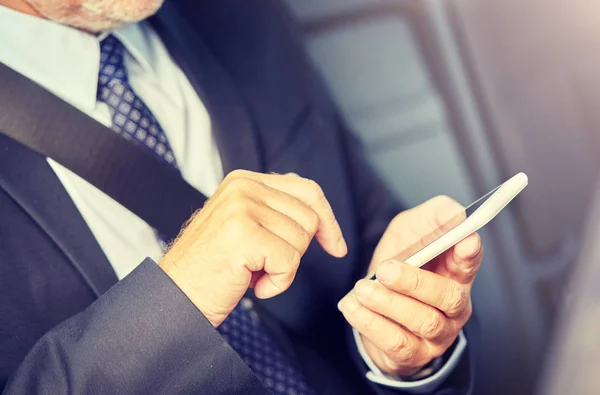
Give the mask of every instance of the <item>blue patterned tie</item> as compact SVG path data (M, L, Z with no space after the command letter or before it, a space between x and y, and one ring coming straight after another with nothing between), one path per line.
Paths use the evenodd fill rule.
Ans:
M112 129L127 139L143 146L173 166L177 167L176 161L163 129L148 107L135 93L129 84L124 63L125 48L121 42L110 34L101 43L101 58L98 88L98 100L107 104L110 109L112 117ZM278 394L295 395L314 395L313 391L309 389L302 374L290 363L271 338L253 309L249 300L243 300L217 329L251 369L271 391Z
M99 100L107 104L111 112L112 120L112 129L120 134L125 138L140 144L168 163L177 167L174 155L163 130L159 123L145 103L135 93L129 84L124 62L125 49L122 43L110 34L101 43L101 55L97 95Z

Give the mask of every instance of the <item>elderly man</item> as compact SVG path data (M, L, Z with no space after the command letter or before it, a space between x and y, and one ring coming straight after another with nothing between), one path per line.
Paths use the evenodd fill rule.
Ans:
M471 314L470 289L483 255L479 237L473 235L420 270L398 260L398 253L434 229L439 218L458 204L442 196L404 213L368 165L357 142L346 129L307 61L290 18L274 0L58 0L0 0L0 312L0 380L7 394L172 393L229 394L331 394L470 393L473 346L462 332ZM378 281L360 279L375 271ZM186 222L193 209L200 209Z

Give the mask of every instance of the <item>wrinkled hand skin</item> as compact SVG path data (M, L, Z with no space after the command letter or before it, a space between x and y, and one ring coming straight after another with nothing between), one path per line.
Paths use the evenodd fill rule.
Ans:
M205 206L194 215L160 263L161 267L214 326L218 327L236 306L249 287L253 287L257 298L268 298L278 295L288 289L294 278L302 257L314 237L329 254L342 258L348 250L340 228L331 207L318 184L313 181L294 175L262 174L238 170L229 174Z
M341 300L338 306L348 322L359 332L366 351L375 364L383 371L400 377L412 375L432 360L442 355L452 345L472 313L471 289L483 257L483 249L478 234L471 235L421 268L415 268L395 258L410 246L425 246L429 240L423 237L460 218L454 216L459 212L464 212L459 203L445 196L438 196L413 209L400 213L389 225L374 254L369 273L375 273L377 280L363 279L357 282L353 290Z

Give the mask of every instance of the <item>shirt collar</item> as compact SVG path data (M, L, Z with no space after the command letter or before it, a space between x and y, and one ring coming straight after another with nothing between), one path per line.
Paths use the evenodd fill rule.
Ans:
M108 33L93 35L62 24L15 11L0 5L0 62L20 73L81 110L92 110L95 106L100 57L100 42ZM129 24L112 32L126 47L131 58L138 63L145 71L152 72L155 63L154 54L142 24Z
M134 60L143 68L145 72L154 73L156 63L155 55L148 36L146 26L147 22L138 23L125 25L112 32L124 45Z

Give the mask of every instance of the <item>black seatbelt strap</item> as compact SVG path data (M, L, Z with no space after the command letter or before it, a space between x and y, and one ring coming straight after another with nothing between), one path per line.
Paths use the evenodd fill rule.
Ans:
M127 141L122 137L15 71L0 63L0 132L19 143L42 155L53 159L104 192L166 236L175 237L192 213L203 206L207 198L186 182L174 168L148 152L142 147Z

